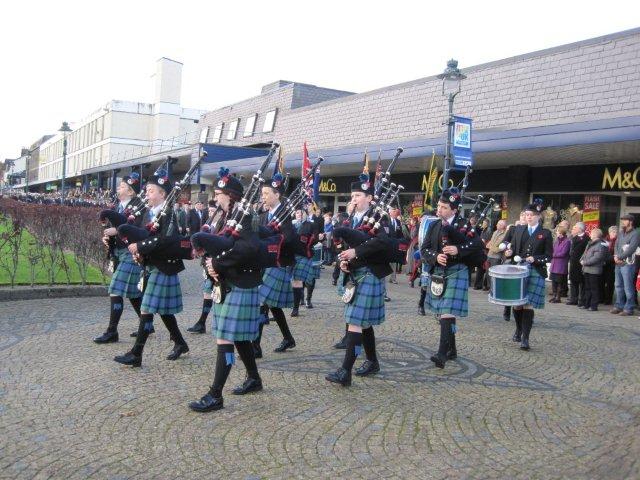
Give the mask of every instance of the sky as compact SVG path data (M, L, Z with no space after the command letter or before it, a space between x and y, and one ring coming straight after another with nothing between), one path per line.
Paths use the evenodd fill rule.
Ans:
M181 106L211 110L260 94L261 86L282 79L357 92L361 92L441 73L450 57L458 59L460 69L487 62L620 31L640 27L640 2L621 0L598 1L540 0L533 2L459 0L454 2L352 0L294 1L223 0L219 1L112 0L105 2L68 0L64 2L23 0L4 3L0 23L0 56L3 66L0 76L0 159L19 157L21 147L28 146L43 135L55 133L63 121L76 122L113 99L150 102L154 89L151 80L157 58L167 57L183 63Z

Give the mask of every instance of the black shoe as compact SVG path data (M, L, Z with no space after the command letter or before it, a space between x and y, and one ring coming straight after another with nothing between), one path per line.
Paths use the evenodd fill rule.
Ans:
M335 344L334 343L334 348L337 349L346 349L347 347L346 336L347 335L343 336L341 340Z
M178 359L183 353L187 353L189 350L189 348L187 344L176 344L171 352L166 358L167 360L171 360L173 361Z
M385 302L390 302L391 300L391 298L387 296L385 296L384 299Z
M312 304L310 299L308 299L305 304L306 308L309 309L313 309L313 304Z
M196 323L191 327L187 328L187 331L192 333L201 334L205 334L206 332L206 325L204 324Z
M214 397L208 393L198 401L191 402L189 405L190 409L197 412L207 412L217 410L223 408L223 397L221 396L217 398Z
M335 286L337 285L337 280L332 280L332 285Z
M242 395L250 393L259 391L263 389L263 386L260 378L254 379L256 378L247 378L242 385L235 388L232 392L235 395Z
M117 330L112 332L107 331L102 335L93 339L94 342L98 344L113 343L118 342L119 338Z
M436 354L432 356L431 355L430 360L435 364L437 368L439 368L443 369L447 360L446 356L438 354Z
M364 362L355 372L356 376L365 376L375 374L380 371L379 362L375 361L365 360Z
M568 301L567 300L566 305L574 305L572 306L578 305L578 303L573 301Z
M254 356L256 359L263 358L262 350L260 345L256 343L253 343L254 355Z
M299 315L299 309L298 307L294 307L292 310L291 315L289 316L294 317L298 317Z
M130 334L130 337L134 338L137 337L138 332L136 331L135 331ZM155 331L154 327L152 327L149 333L150 334L155 333Z
M426 316L426 314L424 306L419 306L418 311L421 316Z
M447 352L446 356L448 360L455 360L457 357L457 351L456 349L452 349Z
M278 352L279 353L284 352L288 349L293 348L296 346L295 340L291 339L283 339L279 346L275 349L274 348L274 352Z
M524 339L524 337L521 342L521 344L520 349L523 350L528 351L530 348L528 339Z
M503 315L503 316L504 321L508 321L506 322L510 321L510 315Z
M588 311L592 311L593 312L598 311L598 308L596 307L592 307L588 308Z
M129 365L133 367L141 367L142 356L137 356L130 352L125 353L127 354L114 357L114 361L125 365Z
M341 384L343 386L350 386L352 381L352 376L351 372L341 367L335 372L329 374L325 376L325 379L330 382L335 383Z
M512 339L513 342L521 342L521 332L520 332L516 330L516 331L513 336Z

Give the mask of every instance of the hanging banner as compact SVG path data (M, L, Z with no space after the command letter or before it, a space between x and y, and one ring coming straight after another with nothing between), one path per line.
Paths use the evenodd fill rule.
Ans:
M468 167L473 166L472 139L472 120L469 118L454 116L453 134L452 143L453 169L457 169L464 170Z
M585 225L585 230L588 235L594 228L599 228L599 219L600 213L601 195L585 195L584 200L584 206L582 220Z

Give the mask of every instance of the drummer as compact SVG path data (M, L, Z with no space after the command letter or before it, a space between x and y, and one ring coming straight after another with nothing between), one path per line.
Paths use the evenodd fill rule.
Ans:
M521 350L529 350L529 336L533 325L534 309L543 309L545 301L545 281L547 274L546 263L551 261L553 253L553 240L551 231L542 227L540 223L540 219L542 208L542 204L531 204L524 208L525 225L517 225L508 231L503 242L511 245L505 252L505 256L512 264L523 264L529 268L529 276L526 280L526 295L528 303L524 305L513 307L513 312L516 324L516 330L512 338L513 342L520 342Z

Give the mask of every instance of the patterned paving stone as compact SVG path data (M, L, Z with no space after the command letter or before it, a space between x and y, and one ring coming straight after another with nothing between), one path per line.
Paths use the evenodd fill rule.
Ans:
M264 358L258 362L265 390L252 396L234 397L227 391L224 410L204 415L189 412L186 404L202 395L211 383L215 357L214 341L210 335L188 335L191 352L175 363L164 360L172 345L160 320L148 343L141 369L129 369L112 362L113 356L129 350L135 324L130 306L122 317L120 343L98 346L90 340L105 329L108 299L58 299L0 304L0 478L129 479L166 478L479 478L640 478L640 319L617 317L604 312L589 313L564 305L550 305L535 317L531 352L523 352L510 340L514 322L503 322L500 308L487 303L486 294L470 291L472 316L459 322L458 360L438 371L428 359L437 346L438 328L434 318L416 316L417 289L391 284L387 323L376 329L382 372L374 378L356 379L348 390L327 383L323 376L341 363L341 352L330 348L343 332L342 309L325 271L314 294L314 310L301 309L301 317L289 321L298 347L281 355L271 352L281 338L275 323L265 328ZM192 266L181 276L187 309L177 317L183 330L197 318L200 309L198 269ZM241 363L232 372L227 386L234 387L245 378Z

